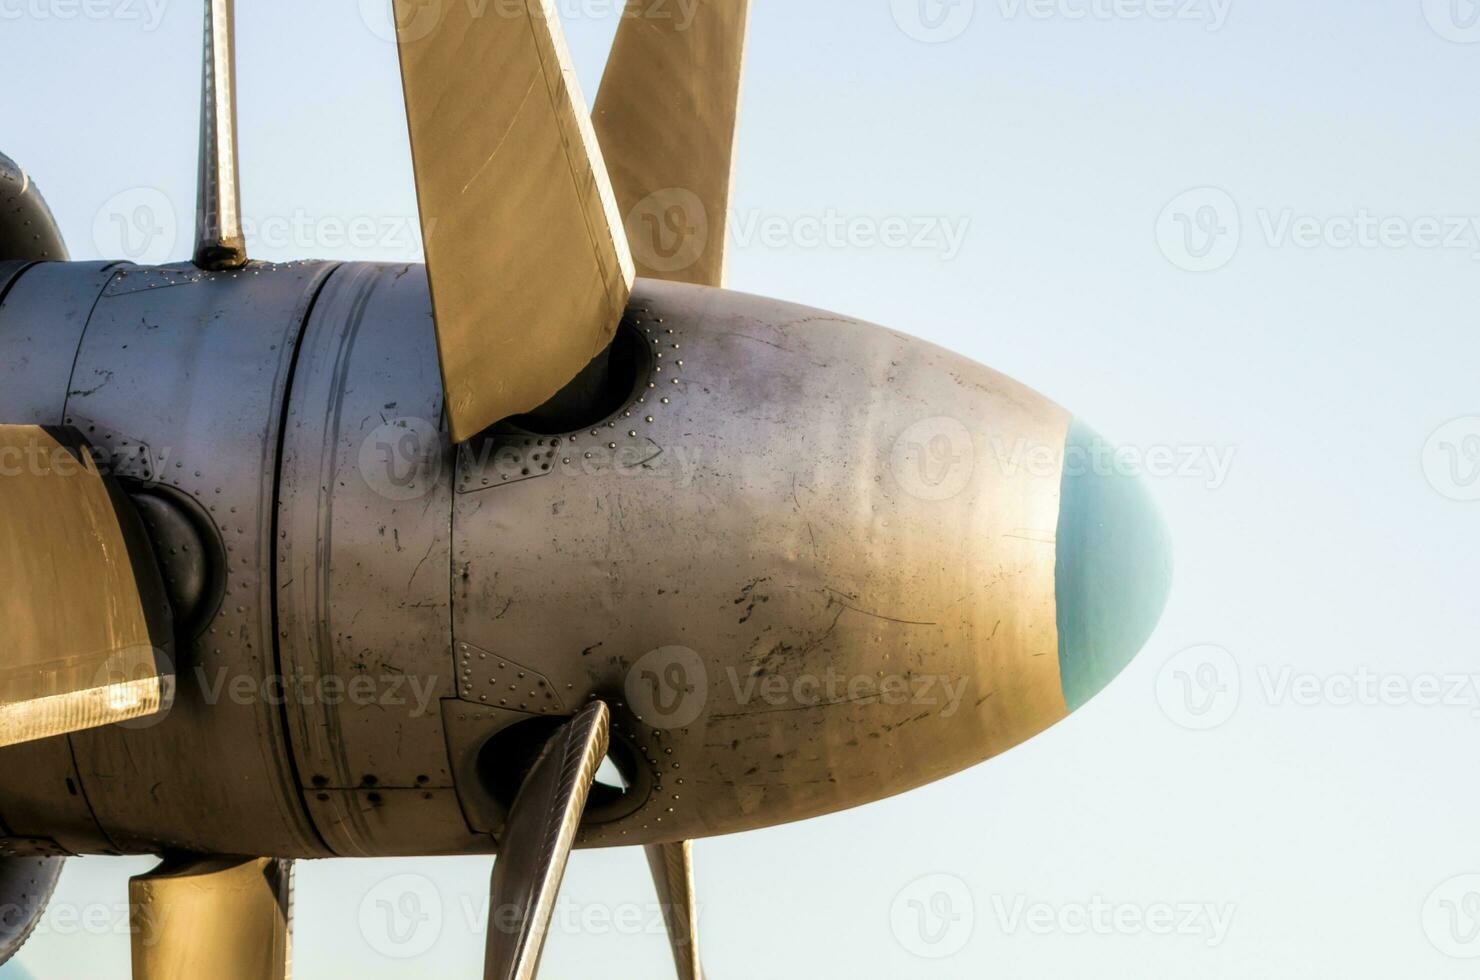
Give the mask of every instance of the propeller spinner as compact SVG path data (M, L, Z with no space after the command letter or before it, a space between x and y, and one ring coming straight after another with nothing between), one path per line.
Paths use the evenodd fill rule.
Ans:
M0 307L0 451L43 445L111 464L13 482L0 503L8 607L26 642L1 665L0 821L0 899L28 912L0 938L0 962L25 940L66 853L168 853L166 864L130 885L135 916L172 927L135 931L135 980L205 975L274 980L288 973L293 858L496 852L485 976L534 977L569 851L575 846L645 846L682 980L701 978L692 840L835 812L913 788L989 758L1041 732L1104 688L1151 633L1170 584L1166 533L1141 485L1067 464L1104 447L1077 418L1008 378L902 335L827 314L722 291L748 0L700 0L679 12L630 0L591 117L576 82L552 0L487 5L393 2L427 264L423 268L304 263L217 275L246 262L237 205L231 0L207 0L199 229L195 267L72 264L33 185L0 157ZM1048 450L1049 466L954 466L988 440ZM379 677L418 694L410 702L324 697L325 690ZM687 234L677 256L652 248L652 231L675 218ZM225 701L210 673L279 695ZM595 781L603 756L623 770L624 788ZM67 531L38 550L34 528L48 520ZM98 683L123 658L128 691Z

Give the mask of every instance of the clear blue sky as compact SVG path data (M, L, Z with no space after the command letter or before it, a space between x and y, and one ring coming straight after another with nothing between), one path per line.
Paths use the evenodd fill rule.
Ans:
M1040 739L973 771L901 798L811 823L697 845L706 958L713 978L1472 977L1477 953L1467 873L1480 872L1475 830L1480 553L1480 421L1480 402L1479 125L1474 107L1480 43L1469 0L956 0L755 0L735 207L740 228L770 219L793 232L733 243L730 284L879 321L960 351L1035 386L1150 460L1160 446L1191 463L1154 480L1178 546L1173 604L1147 650L1103 696ZM34 172L78 258L122 254L117 214L176 209L147 246L185 259L195 184L200 3L160 0L55 0L0 0L0 147ZM361 17L389 0L250 0L239 5L243 198L255 257L416 258L414 197L394 52ZM300 977L476 976L486 860L302 864L298 877L297 968ZM89 859L68 867L53 915L7 976L125 978L129 946L117 919L127 877L149 861ZM443 929L418 960L379 955L357 924L363 896L390 874L425 875L443 904ZM662 976L670 969L659 930L560 929L548 944L545 977ZM653 900L640 853L578 854L564 896L582 909L647 908ZM588 97L594 94L615 22L610 0L559 0ZM897 216L937 233L911 248L805 242L794 232L833 214L874 226ZM891 912L918 891L956 890L946 949L901 936ZM361 218L382 233L348 244L338 228ZM78 926L79 914L98 909L104 926Z

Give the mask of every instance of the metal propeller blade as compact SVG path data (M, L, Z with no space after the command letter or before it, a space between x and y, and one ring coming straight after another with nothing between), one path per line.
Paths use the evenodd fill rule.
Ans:
M427 263L452 437L461 442L500 419L532 410L547 401L609 344L625 308L635 274L610 184L552 0L525 0L489 6L469 3L425 4L417 0L395 0L401 67Z
M683 841L671 844L649 845L645 848L653 876L659 900L667 925L679 980L702 980L703 975L698 946L698 918L694 887L692 841Z
M100 473L88 448L75 431L27 425L0 425L0 458L10 461L0 502L0 611L5 624L4 657L0 667L0 747L151 715L170 703L174 673L163 654L173 645L170 611L153 553L137 513L117 485Z
M629 0L598 94L593 122L609 169L639 276L716 286L724 284L729 206L749 0L696 0L688 4L654 4L649 0Z
M484 980L532 980L537 971L554 905L589 792L608 747L609 713L605 704L598 701L589 705L551 736L522 784L506 823L492 877Z
M189 977L210 977L214 980L286 980L291 971L291 910L293 861L277 859L212 857L166 863L152 872L129 879L129 893L133 980L178 980Z

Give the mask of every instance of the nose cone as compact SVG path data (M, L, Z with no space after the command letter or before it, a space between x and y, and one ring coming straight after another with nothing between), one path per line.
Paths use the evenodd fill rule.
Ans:
M1061 683L1067 707L1073 712L1105 688L1139 651L1157 625L1171 587L1172 557L1168 532L1143 480L1118 462L1116 449L1077 418L1070 424L1065 446L1056 547L1056 602Z

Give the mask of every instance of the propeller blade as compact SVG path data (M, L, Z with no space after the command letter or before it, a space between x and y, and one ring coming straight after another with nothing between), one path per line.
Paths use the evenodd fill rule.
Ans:
M421 0L395 0L402 76L427 263L452 438L462 442L498 420L535 409L556 393L610 343L630 295L634 272L612 191L552 0L516 0L495 10L467 2L425 6Z
M293 861L280 859L211 857L164 863L154 871L130 878L129 891L133 980L177 980L188 977L210 977L214 980L286 980L291 971L291 909Z
M484 980L532 980L536 973L559 888L592 783L608 748L609 713L605 704L598 701L587 706L549 739L525 779L511 809L499 846L492 879Z
M678 843L649 845L645 848L653 876L659 900L667 925L679 980L702 980L703 975L698 946L698 918L694 887L692 841L683 841Z
M640 276L714 286L724 285L728 217L749 0L696 0L687 4L655 5L649 0L629 0L598 94L593 122L604 154Z
M240 206L236 97L234 23L235 0L205 0L205 55L202 82L202 102L196 240L193 263L205 270L222 270L239 268L248 262Z
M0 425L0 606L0 618L5 624L4 658L0 668L0 747L152 715L170 704L174 678L165 653L172 647L172 620L157 566L137 512L118 487L99 472L90 450L74 431L27 425Z

